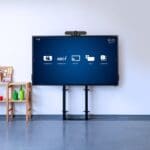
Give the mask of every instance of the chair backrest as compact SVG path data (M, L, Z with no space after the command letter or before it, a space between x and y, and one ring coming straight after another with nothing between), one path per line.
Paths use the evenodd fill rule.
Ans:
M13 77L13 67L11 66L0 66L0 82L11 82Z

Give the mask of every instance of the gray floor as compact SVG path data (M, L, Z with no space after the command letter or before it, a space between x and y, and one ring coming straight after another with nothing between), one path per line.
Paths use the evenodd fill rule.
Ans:
M88 121L56 121L31 121L28 125L23 121L13 121L8 124L4 121L0 121L0 150L150 150L150 121L98 121L94 120Z

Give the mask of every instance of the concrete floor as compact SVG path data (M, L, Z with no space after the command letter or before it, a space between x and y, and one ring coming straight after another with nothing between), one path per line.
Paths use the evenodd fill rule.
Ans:
M8 124L4 121L0 121L0 150L150 150L150 121L98 121L94 120L88 121L53 121L31 121L27 126L25 121L13 121Z

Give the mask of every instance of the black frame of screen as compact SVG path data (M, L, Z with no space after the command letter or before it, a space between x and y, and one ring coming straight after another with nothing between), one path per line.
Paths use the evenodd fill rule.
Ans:
M32 38L32 76L31 74L32 81L32 85L39 86L118 86L119 84L119 36L117 35L84 35L79 37L94 37L98 36L99 38L99 36L104 37L110 36L111 37L116 37L117 39L117 65L118 79L117 84L87 84L89 83L85 84L73 84L75 83L71 84L73 83L65 84L35 84L33 81L33 66L34 56L33 43L34 39L33 41L34 38L49 37L70 37L72 36L60 35L33 35Z

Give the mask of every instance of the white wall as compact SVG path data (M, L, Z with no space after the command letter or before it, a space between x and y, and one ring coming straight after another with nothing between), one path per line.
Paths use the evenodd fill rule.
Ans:
M119 49L120 65L120 85L117 87L92 87L90 105L91 112L94 114L150 114L150 95L149 91L150 81L150 18L150 8L149 10L150 0L69 0L28 0L24 1L9 0L0 1L0 65L13 65L15 70L14 79L16 81L31 81L31 66L32 62L31 55L31 39L32 35L63 35L65 30L86 30L89 35L94 34L115 34L119 35L120 41ZM50 86L52 87L33 87L33 114L61 114L62 108L61 87ZM83 87L71 87L69 95L71 105L69 109L72 113L79 114L83 113L84 96ZM20 114L24 112L23 107L18 106L16 109L16 113ZM0 106L0 114L5 113L4 104Z

